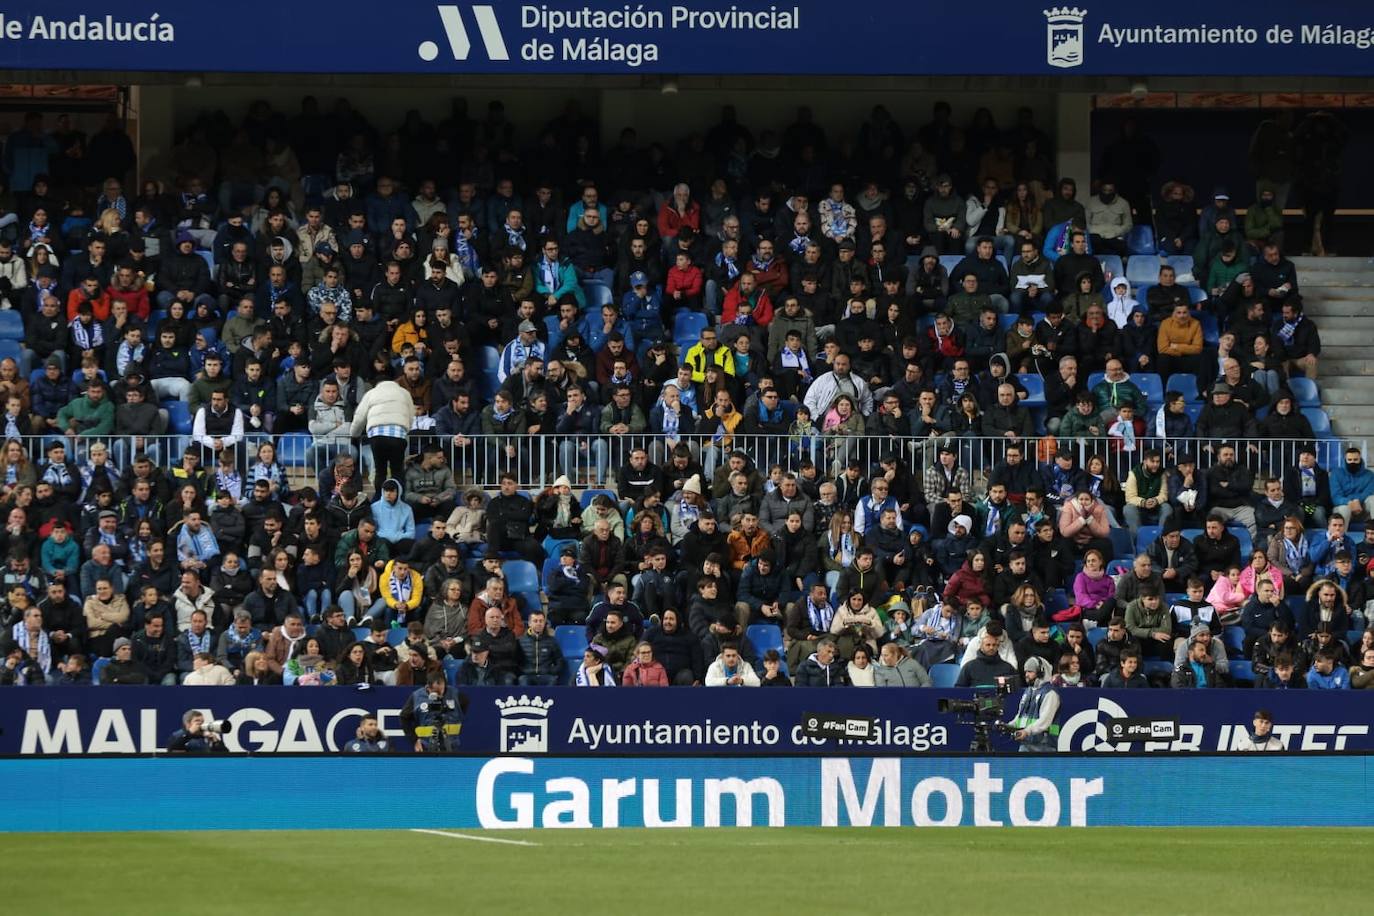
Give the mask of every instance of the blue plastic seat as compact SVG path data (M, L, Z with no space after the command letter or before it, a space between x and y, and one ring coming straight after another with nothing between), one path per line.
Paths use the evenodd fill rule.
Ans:
M1174 664L1168 661L1155 659L1144 661L1143 673L1148 678L1162 677L1167 678L1171 676L1174 668Z
M1219 340L1220 331L1217 317L1210 312L1194 310L1191 315L1198 320L1202 327L1204 343L1210 346L1216 346Z
M1253 684L1255 681L1255 674L1252 662L1244 660L1232 660L1229 665L1229 670L1230 676L1234 682L1239 683Z
M581 626L559 626L554 631L555 641L561 650L568 668L575 670L580 662L588 644L585 628Z
M617 495L614 491L606 489L590 488L582 492L580 499L580 505L584 510L588 508L596 497L600 495L605 495L614 502L617 500Z
M544 569L541 572L541 581L547 574L549 561L552 561L556 565L559 554L563 546L570 545L577 547L578 543L577 539L556 539L551 536L547 536L543 541L542 546L548 559L546 561Z
M1320 408L1321 404L1319 392L1316 382L1305 377L1290 377L1288 381L1288 387L1296 399L1298 408Z
M1120 257L1114 254L1097 254L1096 257L1102 267L1104 274L1110 273L1113 278L1123 276L1126 269Z
M111 659L102 657L95 660L91 668L92 683L96 685L100 685L102 672L110 663Z
M1125 528L1118 528L1112 527L1109 533L1113 549L1114 559L1129 561L1134 558L1134 542L1130 531Z
M1039 375L1034 373L1020 373L1016 377L1026 389L1028 396L1021 402L1027 409L1046 408L1046 403L1043 378Z
M761 660L763 654L770 649L777 650L781 656L783 650L783 641L781 628L773 624L755 624L747 628L747 636Z
M1114 558L1107 563L1106 570L1107 574L1114 577L1131 571L1132 567L1132 558ZM1076 562L1075 567L1075 574L1082 570L1082 560Z
M543 610L543 601L539 591L516 591L513 596L516 600L518 609L522 617L527 620L530 614L535 611Z
M1131 256L1144 255L1156 255L1158 250L1152 227L1145 224L1137 224L1130 229L1126 237L1126 243L1128 251Z
M1331 424L1329 416L1324 410L1317 408L1302 408L1301 412L1309 421L1312 427L1314 433L1318 435L1331 432Z
M1192 402L1185 404L1185 413L1195 424L1202 410L1205 405L1200 402Z
M1169 376L1165 387L1166 391L1175 391L1183 395L1189 403L1202 401L1198 388L1196 376L1182 373L1176 373Z
M709 317L706 313L687 310L680 310L674 315L673 330L673 338L678 339L690 339L694 342L699 340L700 332L709 325Z
M483 346L479 351L478 368L484 372L489 371L494 372L498 369L500 362L500 352L494 346Z
M934 687L941 688L950 688L954 687L960 672L960 666L951 662L933 665L929 672Z
M1174 268L1177 283L1189 287L1197 287L1201 285L1194 274L1194 261L1191 255L1172 255L1165 258L1166 263Z
M1142 553L1147 551L1148 547L1158 539L1162 531L1162 527L1158 525L1141 525L1136 534L1135 543L1136 553Z
M502 570L506 579L508 592L532 591L537 593L540 589L540 583L538 577L538 571L532 563L526 560L507 560L502 565Z
M310 433L302 432L284 433L279 437L277 446L278 460L286 467L307 467L309 463L309 451L314 442L314 438Z
M168 432L177 435L189 435L193 428L193 418L190 413L188 403L184 401L172 401L164 405L168 412Z
M1162 381L1159 375L1154 373L1131 374L1131 378L1145 395L1150 409L1156 409L1162 405L1164 398L1164 390Z
M1239 548L1242 566L1247 565L1249 561L1252 548L1252 540L1250 535L1248 529L1238 526L1228 526L1226 530L1237 537L1239 544Z
M0 311L0 339L21 341L25 335L25 331L22 318L17 311L10 309Z
M964 258L958 255L941 255L939 258L939 263L947 272L952 274L954 269Z
M1010 332L1015 326L1020 316L1015 313L1007 313L1009 314L999 316L999 324L1000 330L1004 333Z
M451 655L445 657L441 662L447 681L452 688L457 686L456 678L461 665L461 660Z
M1229 626L1222 631L1222 640L1227 649L1229 659L1239 659L1243 651L1244 629L1238 626Z
M370 634L370 627L364 626L357 627L353 627L352 632L356 641L365 641Z
M398 627L394 627L387 632L387 644L394 647L404 642L408 632L405 628Z
M1126 266L1126 279L1133 285L1151 285L1157 283L1159 271L1162 262L1156 257L1147 257L1138 256L1130 258Z
M0 360L7 358L13 359L18 364L21 357L22 348L19 340L15 339L0 339Z
M1099 626L1088 630L1087 633L1089 643L1095 649L1102 640L1106 637L1107 633L1106 628Z
M214 277L216 264L213 252L208 250L197 250L196 252L206 263L211 276Z

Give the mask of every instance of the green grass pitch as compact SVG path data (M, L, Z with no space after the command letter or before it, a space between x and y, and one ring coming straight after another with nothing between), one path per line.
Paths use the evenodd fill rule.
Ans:
M687 913L836 914L914 907L926 912L969 913L1218 914L1364 912L1374 890L1374 829L913 829L752 829L704 830L450 831L472 837L519 841L513 845L409 831L188 832L81 834L11 834L0 836L8 912L33 913L242 914L264 912L384 912L394 907L549 916L591 903L593 912ZM339 812L343 820L367 812Z

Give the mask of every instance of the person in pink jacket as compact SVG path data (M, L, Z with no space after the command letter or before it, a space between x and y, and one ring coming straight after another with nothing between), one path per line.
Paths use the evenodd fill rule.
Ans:
M622 687L669 687L669 680L664 665L655 659L652 645L645 640L637 645L634 658L626 667L622 675Z
M1247 601L1254 594L1257 582L1267 577L1273 582L1276 592L1282 599L1284 595L1283 574L1277 567L1270 562L1267 554L1264 550L1254 549L1251 554L1250 563L1241 571L1239 585Z
M1073 544L1081 557L1089 550L1096 549L1105 557L1113 553L1109 535L1110 531L1109 514L1107 507L1088 490L1079 490L1073 498L1065 503L1059 514L1058 525L1060 534Z
M1115 607L1115 584L1113 578L1105 573L1106 564L1103 554L1096 550L1089 550L1085 553L1083 570L1076 576L1073 585L1074 600L1084 618L1100 623L1110 616Z
M1240 584L1242 573L1239 567L1232 566L1227 570L1225 575L1218 578L1207 597L1207 601L1222 615L1230 613L1243 606L1248 598Z

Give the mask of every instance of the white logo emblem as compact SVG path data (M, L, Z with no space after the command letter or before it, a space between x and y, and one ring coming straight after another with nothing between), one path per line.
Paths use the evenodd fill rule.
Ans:
M504 700L495 701L500 711L501 720L500 735L500 749L502 753L517 754L548 753L548 712L554 703L553 699L545 700L538 697L509 696Z
M1082 710L1068 719L1061 729L1058 742L1058 751L1088 751L1093 750L1103 752L1126 751L1131 743L1127 740L1117 747L1117 742L1123 740L1121 735L1109 735L1107 721L1128 718L1127 712L1114 701L1099 697L1096 708ZM1086 729L1091 730L1079 737L1078 733Z
M1071 7L1054 7L1042 11L1047 20L1047 62L1050 66L1060 68L1071 68L1079 66L1083 63L1084 38L1084 27L1083 22L1088 10Z
M510 59L493 7L489 5L473 5L472 13L489 59L493 61L505 61ZM436 7L454 60L461 61L468 59L471 49L471 43L458 6L441 5ZM427 62L437 60L440 49L436 41L426 40L419 44L417 52L421 59Z

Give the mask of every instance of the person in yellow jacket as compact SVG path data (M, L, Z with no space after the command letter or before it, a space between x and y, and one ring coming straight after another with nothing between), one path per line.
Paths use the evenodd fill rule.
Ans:
M713 327L708 326L700 332L699 342L688 349L683 357L683 365L691 367L693 383L705 382L705 372L708 365L714 364L722 368L726 375L733 377L735 373L735 365L733 355L729 348L720 346L718 331Z
M423 579L419 572L412 569L405 558L397 558L388 562L384 567L379 585L384 600L389 610L395 615L394 621L403 627L415 614L423 599Z
M1204 341L1201 323L1191 316L1189 307L1180 303L1174 307L1171 317L1161 321L1157 334L1158 372L1164 380L1174 373L1198 375L1201 365L1201 355Z

